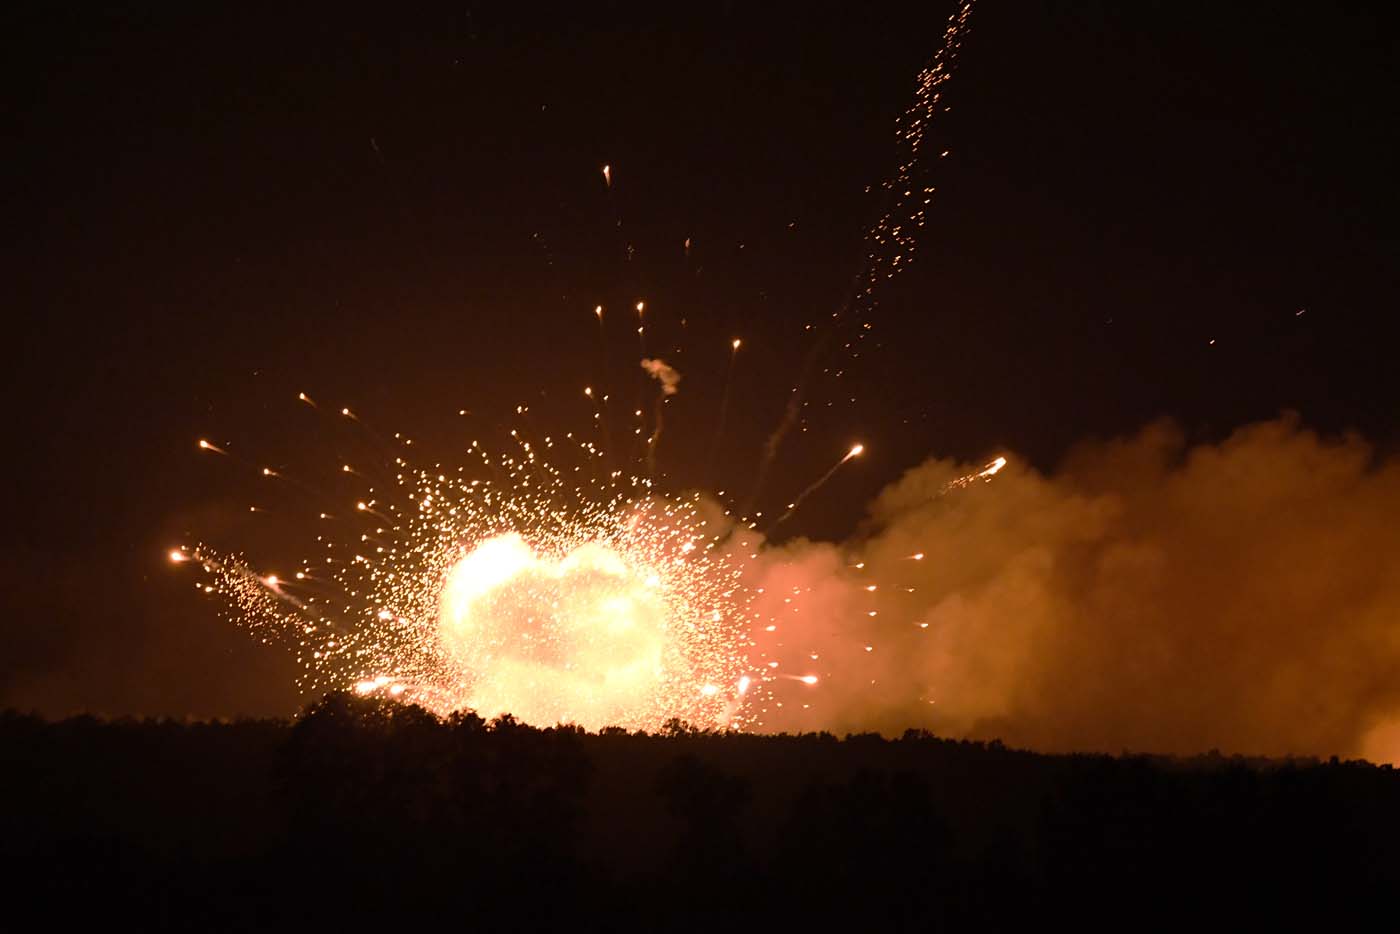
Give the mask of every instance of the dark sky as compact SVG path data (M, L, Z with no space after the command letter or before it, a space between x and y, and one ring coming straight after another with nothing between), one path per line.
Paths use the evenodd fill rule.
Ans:
M640 391L635 338L622 311L645 298L651 347L685 373L660 456L669 486L745 487L809 346L802 328L837 309L860 266L879 184L896 162L893 127L939 42L950 5L588 4L562 16L546 7L460 4L448 13L249 7L138 14L69 9L6 15L10 354L6 375L10 535L0 558L8 609L0 636L0 704L53 712L284 713L296 706L290 661L224 621L162 557L172 544L203 538L262 560L294 546L246 507L261 502L278 518L314 511L305 500L273 496L241 465L199 456L194 440L207 435L251 460L326 479L330 496L353 496L333 472L366 441L295 403L300 390L452 459L468 438L499 438L522 403L542 433L588 425L584 384L610 385L624 403ZM796 518L789 531L832 538L850 534L877 489L929 455L978 459L1008 448L1049 470L1072 444L1171 415L1201 441L1289 408L1323 431L1357 430L1388 451L1400 441L1394 356L1398 187L1396 16L1357 5L985 3L978 8L928 148L950 154L919 169L938 191L913 269L884 290L859 357L831 356L845 375L812 383L808 421L775 469L766 508L781 504L860 439L870 451ZM743 337L726 437L713 473L706 467L730 337ZM592 307L609 307L608 368L603 368ZM611 198L598 169L613 166Z

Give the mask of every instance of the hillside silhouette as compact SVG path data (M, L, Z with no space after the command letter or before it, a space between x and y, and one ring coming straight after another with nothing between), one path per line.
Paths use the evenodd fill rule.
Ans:
M1062 917L1082 927L1167 928L1186 921L1256 925L1330 921L1386 905L1400 880L1400 774L1366 762L1039 754L911 731L902 737L712 734L672 721L657 735L532 728L505 716L489 723L469 713L440 720L419 708L337 692L316 703L296 720L202 723L81 717L55 722L11 712L0 715L0 826L10 918L60 926L127 919L146 928L269 930L346 925L356 929L427 921L459 930L711 929L720 924L917 929L972 926L1006 929Z

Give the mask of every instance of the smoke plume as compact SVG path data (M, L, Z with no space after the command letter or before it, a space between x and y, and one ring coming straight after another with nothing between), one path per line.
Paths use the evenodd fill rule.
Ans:
M861 536L841 546L799 541L762 551L749 574L758 596L757 651L788 675L817 674L817 686L781 679L764 717L768 730L902 731L910 726L1052 750L1338 754L1400 760L1400 466L1355 437L1323 438L1288 416L1240 429L1223 442L1188 448L1172 423L1153 423L1133 438L1082 445L1050 476L1013 460L992 480L950 486L967 468L931 459L889 486L873 504Z
M663 395L674 395L677 391L681 376L679 372L659 358L645 358L640 361L641 367L653 378L659 381Z

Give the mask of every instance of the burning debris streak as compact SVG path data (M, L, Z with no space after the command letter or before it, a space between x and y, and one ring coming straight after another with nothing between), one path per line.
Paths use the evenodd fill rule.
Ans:
M705 474L706 478L713 478L716 461L725 429L731 394L735 366L742 341L738 338L731 340L731 351L725 371L723 387L714 436L710 447Z
M822 487L847 462L863 453L865 447L861 444L856 444L835 464L820 477L803 490L788 506L786 511L775 521L772 528L776 527L784 522L794 514L803 501Z

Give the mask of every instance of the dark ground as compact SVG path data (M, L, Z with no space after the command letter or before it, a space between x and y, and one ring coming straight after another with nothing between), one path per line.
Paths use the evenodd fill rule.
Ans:
M666 929L772 925L909 929L941 926L1010 929L1061 918L1082 927L1166 928L1184 921L1257 925L1335 921L1386 905L1400 878L1400 782L1392 768L1357 762L1042 755L912 733L892 742L873 736L699 734L676 722L661 735L538 730L504 720L487 724L468 714L443 723L416 708L332 694L295 722L263 720L221 724L79 718L50 723L11 712L0 717L0 832L10 892L8 913L56 925L123 919L144 927L192 930L404 926L427 921L439 929Z

